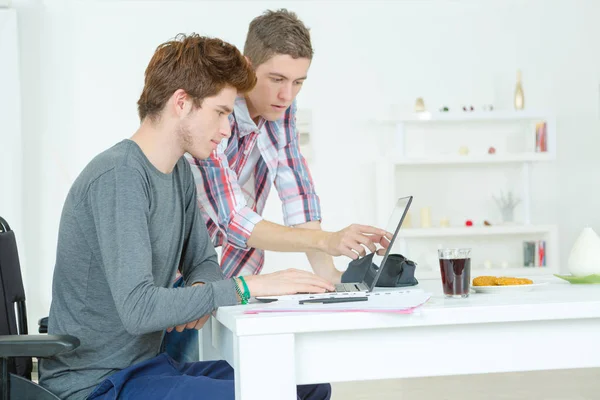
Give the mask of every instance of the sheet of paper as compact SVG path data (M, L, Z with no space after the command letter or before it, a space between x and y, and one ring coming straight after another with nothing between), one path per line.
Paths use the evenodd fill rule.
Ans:
M256 305L243 312L246 314L293 312L329 312L327 313L352 312L386 313L405 314L409 314L427 302L431 298L431 293L419 292L396 292L376 293L369 293L367 301L348 302L324 304L316 303L309 303L301 304L296 300L279 301L262 305Z

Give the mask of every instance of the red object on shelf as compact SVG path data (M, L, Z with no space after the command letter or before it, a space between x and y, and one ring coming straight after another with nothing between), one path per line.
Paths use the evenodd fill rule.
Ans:
M536 152L546 152L547 150L547 127L546 122L542 122L537 124L536 125L536 144L535 148Z
M495 154L496 150L494 147L490 147L488 150L488 154Z
M465 224L467 226L473 226L473 222L471 220L467 220Z

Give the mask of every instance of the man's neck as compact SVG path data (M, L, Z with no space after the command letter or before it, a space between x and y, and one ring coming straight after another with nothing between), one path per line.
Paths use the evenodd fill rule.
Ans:
M160 122L155 124L145 119L139 128L130 139L136 142L150 162L161 172L167 174L171 173L179 159L183 156L184 152L176 141L174 133L167 128L160 125Z
M248 96L246 96L245 99L248 110L249 115L253 122L254 122L258 127L261 116L255 108L252 103Z

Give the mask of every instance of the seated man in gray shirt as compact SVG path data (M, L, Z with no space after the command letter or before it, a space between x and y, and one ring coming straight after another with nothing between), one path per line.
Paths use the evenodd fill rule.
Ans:
M206 159L222 140L230 136L228 117L232 110L236 96L252 89L256 82L255 74L240 52L233 46L220 40L193 35L182 35L158 47L146 70L144 88L138 103L141 125L131 138L122 141L95 157L76 179L66 199L61 218L49 321L49 334L73 334L82 344L75 350L40 362L40 384L63 399L160 399L171 398L234 399L233 369L223 361L179 364L159 351L164 330L174 327L200 329L210 314L219 307L245 303L250 295L270 295L333 290L331 283L309 272L292 270L244 278L224 279L196 201L195 183L188 163L183 157L186 152L199 159ZM298 396L303 399L330 399L330 385L299 385ZM184 277L186 287L173 289L172 285L178 269Z

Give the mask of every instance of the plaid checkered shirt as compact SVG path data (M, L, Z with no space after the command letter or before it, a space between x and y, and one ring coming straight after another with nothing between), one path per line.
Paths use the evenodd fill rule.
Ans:
M188 158L196 181L198 202L210 236L215 247L222 246L221 266L226 277L260 273L264 263L264 250L247 247L247 242L256 224L263 219L262 215L270 190L274 184L282 202L285 224L291 226L321 219L320 204L308 166L300 151L298 133L296 129L296 106L295 102L287 109L283 118L277 121L267 121L261 118L257 126L251 118L244 97L238 97L230 117L231 137L223 141L207 160ZM256 146L260 153L259 157L250 157ZM239 180L242 175L249 178L240 186Z

